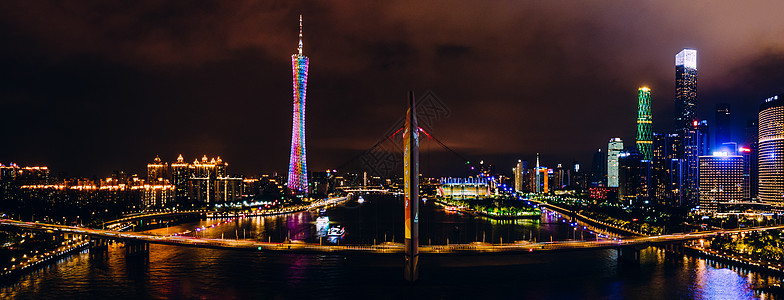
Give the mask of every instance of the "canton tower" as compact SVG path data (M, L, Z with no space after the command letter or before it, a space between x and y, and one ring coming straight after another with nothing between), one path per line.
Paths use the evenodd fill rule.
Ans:
M306 94L309 59L303 55L302 28L302 15L300 15L299 22L299 37L298 52L291 56L293 76L293 117L291 147L288 180L287 186L292 193L308 193L307 163L306 165L305 121Z

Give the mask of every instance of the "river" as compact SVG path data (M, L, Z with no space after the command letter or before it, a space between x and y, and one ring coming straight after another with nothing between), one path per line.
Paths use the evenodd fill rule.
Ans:
M105 252L82 252L10 281L0 282L0 298L9 299L270 299L326 298L331 299L469 298L584 299L739 299L770 298L769 294L754 293L754 287L783 281L777 277L725 266L708 260L668 254L653 248L643 250L640 265L618 262L615 249L538 254L524 258L499 256L477 257L422 258L420 280L413 285L402 280L402 257L346 257L338 255L266 254L255 252L151 245L149 257L127 257L121 246L113 245ZM230 222L212 219L151 230L155 234L168 234L205 227L194 235L214 238L282 241L288 238L313 242L351 244L368 244L386 242L402 242L402 200L389 196L366 196L364 203L351 202L324 212L304 212L280 216L244 218ZM554 214L544 214L540 220L497 221L448 211L429 201L420 207L421 244L466 243L476 241L510 242L535 239L539 241L597 238L587 230L575 229ZM342 238L321 237L316 228L316 219L321 215L329 216L330 227L341 226L346 230Z

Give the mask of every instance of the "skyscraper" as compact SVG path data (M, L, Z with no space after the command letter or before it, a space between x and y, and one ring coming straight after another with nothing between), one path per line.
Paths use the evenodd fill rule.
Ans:
M602 148L598 148L593 157L590 177L590 186L595 187L606 187L607 179L607 159L606 152L602 152Z
M651 162L643 159L642 154L634 148L629 151L620 153L618 157L618 180L619 184L618 191L618 196L620 200L632 205L637 206L650 203L651 167Z
M153 162L147 165L147 180L148 184L162 184L164 180L168 178L166 174L168 168L168 164L162 162L159 156L156 156Z
M607 161L607 187L619 187L619 183L618 172L619 172L618 157L623 149L623 143L621 138L611 138L608 144Z
M759 120L759 156L758 174L759 178L758 195L759 200L780 209L784 206L784 162L784 95L778 95L767 99L760 105Z
M514 176L515 184L515 191L518 192L522 192L525 185L524 185L528 167L527 166L527 161L518 160L518 162L515 167L514 170L515 178Z
M300 14L299 25L299 37L298 52L291 56L293 76L293 115L292 138L287 186L290 191L294 193L308 193L308 188L307 168L306 159L305 124L305 116L307 81L309 63L309 59L303 55L302 28L302 17Z
M641 87L638 91L638 105L637 128L636 144L638 151L642 156L642 160L652 161L652 151L653 143L652 124L651 101L651 92L649 88L645 87Z
M716 129L715 134L715 148L718 149L725 143L732 142L731 137L730 126L731 122L730 115L730 103L718 103L716 106L715 121L715 125Z
M692 49L684 49L675 56L676 74L676 90L674 110L674 117L675 133L683 135L683 144L682 157L685 168L684 184L682 193L683 193L685 204L692 205L696 204L698 199L698 158L701 154L700 142L701 131L697 128L700 125L696 118L697 66L697 51Z
M684 172L684 166L682 158L681 160L682 142L681 135L675 134L654 134L653 161L652 165L653 189L653 198L658 204L673 206L681 206L683 203L682 192Z
M676 68L676 90L674 116L675 126L676 132L681 132L689 129L696 117L696 100L697 60L697 50L685 49L676 54L675 60Z

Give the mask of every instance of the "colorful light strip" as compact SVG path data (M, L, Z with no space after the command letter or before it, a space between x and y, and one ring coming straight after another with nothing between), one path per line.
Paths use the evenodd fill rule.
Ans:
M300 15L300 39L298 47L298 53L292 55L293 87L293 116L292 139L288 177L288 189L293 192L308 193L308 185L305 142L305 113L307 82L309 60L306 56L302 55L302 18Z

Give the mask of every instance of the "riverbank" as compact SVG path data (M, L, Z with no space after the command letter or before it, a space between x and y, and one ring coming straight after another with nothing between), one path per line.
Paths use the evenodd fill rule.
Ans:
M439 199L434 200L434 202L441 205L445 207L450 211L457 211L471 215L476 216L480 216L485 217L496 220L504 220L527 219L538 219L541 217L541 213L535 213L523 215L503 215L493 214L486 212L460 206L456 206L452 204L446 202Z
M0 275L0 279L4 280L14 278L28 273L53 263L56 263L57 259L68 256L76 252L86 249L89 245L89 240L80 240L80 241L62 246L50 251L31 257L24 262L20 262L18 265L14 265L10 268L4 268L3 272Z
M759 260L753 260L740 255L723 252L695 246L685 246L686 253L697 257L708 258L720 262L739 267L746 268L759 272L784 277L784 269L781 262L776 263Z

